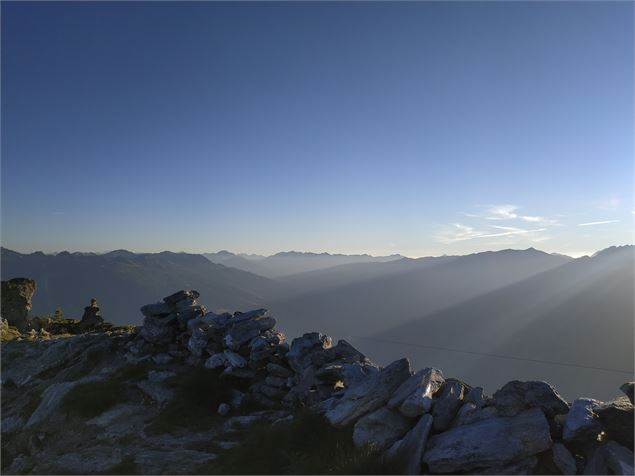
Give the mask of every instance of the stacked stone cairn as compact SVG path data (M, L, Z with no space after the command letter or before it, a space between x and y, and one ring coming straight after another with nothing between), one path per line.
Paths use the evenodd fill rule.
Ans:
M530 474L538 469L558 474L633 474L633 382L624 384L621 389L627 396L606 403L582 397L569 404L548 383L537 381L511 381L488 398L482 389L445 376L438 369L428 368L413 372L407 359L400 359L381 369L343 339L334 345L329 337L318 333L307 333L287 344L284 334L275 330L276 321L263 309L246 312L215 314L197 303L199 292L187 289L167 297L161 302L141 307L145 319L136 339L128 345L132 355L152 354L156 362L179 359L186 364L220 370L220 376L243 381L246 392L237 391L232 401L222 404L218 410L223 416L236 411L249 400L267 408L285 408L292 411L304 406L321 415L334 427L352 426L354 443L359 446L370 444L380 451L404 474Z

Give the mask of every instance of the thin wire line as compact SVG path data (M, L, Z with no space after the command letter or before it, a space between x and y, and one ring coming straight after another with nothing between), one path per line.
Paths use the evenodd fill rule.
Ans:
M530 362L579 368L612 372L622 373L630 375L634 375L632 371L627 371L619 369L599 367L587 366L578 364L566 363L554 361L537 359L525 358L499 354L483 353L472 351L468 351L438 346L416 344L368 337L356 336L348 336L352 339L364 339L379 342L423 348L453 352L474 355L504 359Z

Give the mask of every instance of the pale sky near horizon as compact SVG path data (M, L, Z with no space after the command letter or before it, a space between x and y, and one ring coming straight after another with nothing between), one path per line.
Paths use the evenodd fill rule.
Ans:
M401 254L411 257L530 247L577 256L634 241L633 152L633 2L284 2L278 3L2 2L2 72L1 245L17 251L105 251L110 250L207 252L221 250L266 254L289 250L342 253Z

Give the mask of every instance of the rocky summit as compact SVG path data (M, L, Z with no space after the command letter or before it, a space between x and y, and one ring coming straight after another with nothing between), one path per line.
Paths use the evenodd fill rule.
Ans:
M312 331L288 342L265 309L217 314L200 305L198 291L182 290L142 307L143 325L132 329L103 328L96 301L86 308L83 333L25 339L20 337L2 344L2 473L7 474L157 474L268 473L511 474L633 474L633 382L622 385L623 397L605 403L584 397L567 403L549 383L511 381L489 397L478 387L445 375L437 368L414 370L406 358L381 368L343 339L333 344L331 337Z

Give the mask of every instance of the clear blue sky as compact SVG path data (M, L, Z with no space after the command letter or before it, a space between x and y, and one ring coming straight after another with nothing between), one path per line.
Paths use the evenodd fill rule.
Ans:
M269 253L285 250L391 253L413 256L535 246L550 251L578 254L633 241L633 6L632 2L258 3L143 3L139 2L31 3L2 2L2 245L19 251L104 250L127 248L136 251L231 251Z

